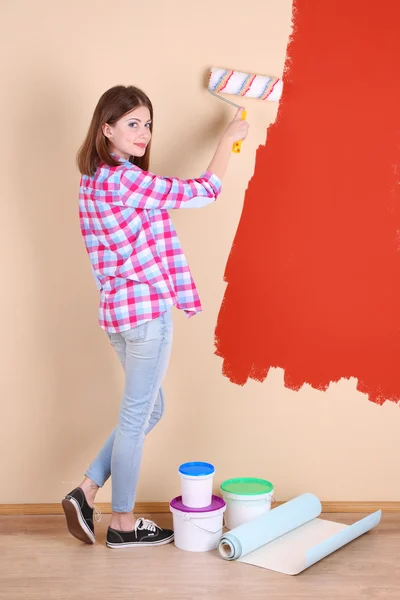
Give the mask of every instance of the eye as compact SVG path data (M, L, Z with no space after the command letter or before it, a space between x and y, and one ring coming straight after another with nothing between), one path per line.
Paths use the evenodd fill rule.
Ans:
M135 122L131 122L128 124L130 128L131 126L132 128L137 126L137 123Z
M147 127L150 129L152 124L151 123L147 123L146 126Z

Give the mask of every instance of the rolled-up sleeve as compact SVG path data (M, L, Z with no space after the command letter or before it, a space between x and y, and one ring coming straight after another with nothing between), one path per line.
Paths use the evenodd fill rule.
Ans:
M183 179L158 176L134 166L123 169L120 179L119 196L121 202L127 206L140 209L166 209L199 208L215 201L221 190L222 184L220 179L212 172L206 171L197 179Z

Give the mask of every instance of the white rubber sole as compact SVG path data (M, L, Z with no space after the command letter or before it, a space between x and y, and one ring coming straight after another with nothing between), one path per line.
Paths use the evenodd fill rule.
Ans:
M66 517L67 525L69 532L76 538L88 544L94 544L96 540L94 535L86 523L81 513L79 504L74 497L70 498L64 498L61 503Z
M159 546L166 545L174 541L174 534L171 537L161 541L162 542L138 542L116 543L111 543L106 540L106 545L111 548L116 549L120 548L137 547L142 547Z

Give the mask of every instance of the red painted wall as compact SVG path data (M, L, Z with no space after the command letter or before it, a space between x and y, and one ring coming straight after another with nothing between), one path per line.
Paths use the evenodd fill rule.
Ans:
M321 390L341 378L357 377L359 389L376 403L400 400L400 0L371 3L361 0L296 0L294 12L294 30L288 48L284 79L284 89L276 123L269 128L267 143L257 151L255 172L246 193L243 212L226 269L225 278L228 284L216 327L216 353L223 358L223 372L234 383L243 384L250 378L263 381L272 366L285 369L285 385L297 391L305 382ZM264 70L268 73L268 56ZM247 105L251 119L250 100Z

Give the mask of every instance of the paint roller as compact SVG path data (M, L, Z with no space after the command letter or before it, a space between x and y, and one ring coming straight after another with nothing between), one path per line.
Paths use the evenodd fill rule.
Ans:
M249 98L253 98L271 101L279 101L282 93L283 82L279 78L272 76L265 76L254 74L250 74L237 71L213 67L210 72L208 86L208 91L219 99L224 101L239 109L241 106L219 95L222 94L229 94ZM241 149L241 140L234 143L232 150L235 153L239 153ZM243 121L247 118L247 111L243 109L242 116Z

